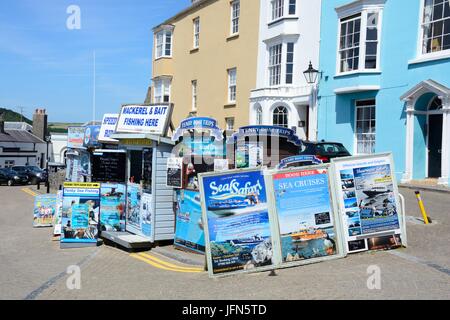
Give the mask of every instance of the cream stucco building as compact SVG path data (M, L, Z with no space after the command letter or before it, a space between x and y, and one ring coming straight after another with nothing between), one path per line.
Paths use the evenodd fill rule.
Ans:
M234 129L249 124L249 115L248 108L251 90L256 87L260 0L198 0L192 2L191 6L154 28L153 67L151 95L149 100L154 103L163 102L170 102L174 104L172 122L175 127L179 125L180 121L189 116L207 116L215 118L222 129Z

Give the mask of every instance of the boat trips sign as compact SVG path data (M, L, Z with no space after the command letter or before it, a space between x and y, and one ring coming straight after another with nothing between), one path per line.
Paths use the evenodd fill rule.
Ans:
M116 132L121 133L148 133L158 135L166 135L168 124L171 116L172 104L159 104L157 105L124 105L121 110L118 121L117 120Z

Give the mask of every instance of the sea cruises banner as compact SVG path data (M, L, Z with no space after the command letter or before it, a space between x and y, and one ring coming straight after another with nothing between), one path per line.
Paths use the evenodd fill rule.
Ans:
M223 174L213 173L201 174L200 183L202 211L205 230L208 262L208 268L210 276L215 276L239 272L250 272L273 269L273 261L272 236L269 217L265 184L263 175L260 170L234 170Z
M384 237L378 241L390 240L393 248L402 245L394 235L402 234L402 214L399 202L398 191L391 153L377 155L343 158L337 158L332 160L335 167L338 199L349 251L354 252L369 249L367 239ZM372 247L376 247L372 240Z
M83 183L67 182L64 184L63 195L62 228L60 241L62 247L75 247L89 245L96 245L98 236L99 209L100 205L100 183Z
M112 134L114 134L117 123L119 116L119 114L105 114L103 118L101 127L98 139L100 142L113 143L118 143L118 140L110 138Z
M200 193L196 191L184 190L179 190L177 193L177 203L176 224L176 228L174 244L177 247L203 253L205 252L205 247L204 226L202 218L202 211L200 201Z
M33 227L52 227L53 223L54 216L56 212L56 194L47 194L43 195L36 195L34 205L34 210Z
M281 265L290 266L290 265L311 263L332 258L344 257L344 249L339 222L339 217L334 207L331 190L329 171L327 166L319 166L314 168L285 170L273 173L268 184L273 186L275 203L271 207L274 217L274 221L277 221L277 231L281 241L276 243L274 252L281 253Z
M126 231L130 232L134 234L142 235L141 224L140 203L142 190L140 184L128 183L127 186L126 214Z
M100 231L125 231L125 221L126 193L126 185L122 184L103 183L101 186L100 211Z
M168 104L162 104L160 105L124 105L121 110L118 121L117 120L116 132L121 133L146 133L165 136L171 115L172 105Z

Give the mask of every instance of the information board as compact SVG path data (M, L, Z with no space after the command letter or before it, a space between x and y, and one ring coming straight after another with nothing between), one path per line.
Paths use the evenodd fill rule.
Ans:
M92 180L96 182L113 182L124 183L126 179L126 152L97 152L93 154L92 163Z

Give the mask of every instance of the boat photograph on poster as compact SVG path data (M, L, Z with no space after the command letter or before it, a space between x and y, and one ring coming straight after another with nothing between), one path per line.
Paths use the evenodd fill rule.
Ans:
M210 276L240 271L256 271L257 268L273 267L273 248L264 178L260 170L238 170L225 174L201 174L201 187L203 214L204 219L207 223L205 229Z

